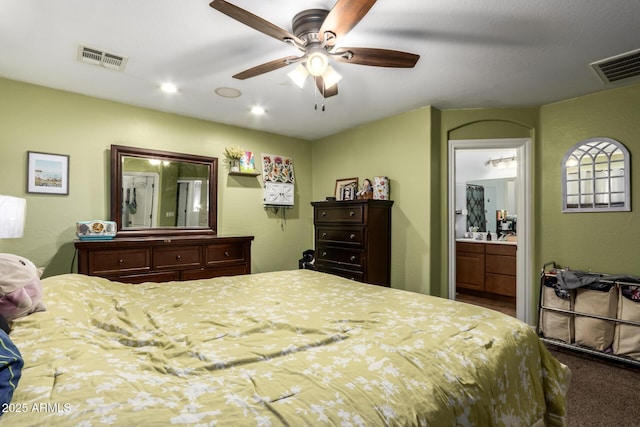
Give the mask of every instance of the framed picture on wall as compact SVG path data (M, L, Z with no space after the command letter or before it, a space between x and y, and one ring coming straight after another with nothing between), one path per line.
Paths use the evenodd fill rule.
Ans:
M28 151L27 166L27 193L34 193L64 195L69 195L69 156L65 155L46 153Z
M336 180L335 191L335 196L336 200L340 201L349 200L355 200L358 189L358 177L354 178L347 178Z

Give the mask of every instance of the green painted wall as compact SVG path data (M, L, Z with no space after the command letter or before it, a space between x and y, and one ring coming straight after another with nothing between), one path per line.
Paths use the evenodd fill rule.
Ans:
M376 176L388 176L390 180L390 198L395 201L392 210L392 251L391 286L423 293L430 293L434 267L438 269L439 263L434 263L434 254L439 262L439 249L433 250L433 228L439 229L439 210L433 210L430 201L439 196L439 145L430 143L434 126L438 129L439 111L427 107L370 123L312 143L313 173L313 200L323 200L327 196L333 196L336 179L358 177L359 181Z
M640 217L638 213L640 206L640 84L637 84L543 106L540 110L540 147L537 153L540 165L536 172L540 190L536 199L539 206L538 241L536 257L539 263L552 261L577 269L591 269L598 272L621 273L640 275L640 264L637 259L640 252ZM609 137L617 140L626 146L630 153L631 163L631 212L589 213L561 213L561 158L576 142L592 137Z
M354 177L362 179L384 174L391 178L391 197L395 202L392 213L392 286L417 292L447 295L447 139L533 137L534 268L551 259L574 268L640 274L638 262L640 221L634 212L561 214L560 161L566 150L580 140L595 136L611 137L625 144L631 153L632 209L637 209L640 186L638 153L640 149L640 83L536 108L444 110L426 107L377 121L313 142L177 116L11 81L0 79L0 117L4 118L0 130L0 193L28 198L27 226L24 239L0 240L0 251L22 254L47 267L46 275L68 272L72 261L75 220L109 218L109 145L119 144L220 157L219 216L220 234L254 234L252 271L257 272L296 268L301 251L314 245L311 202L333 194L336 179ZM229 145L239 145L258 154L262 152L293 156L296 176L296 207L285 212L286 218L262 207L261 179L226 175L222 151ZM25 195L26 152L30 150L70 155L70 196Z
M303 140L197 120L4 79L0 79L0 193L27 198L27 218L25 236L21 239L0 240L0 251L16 253L32 259L37 265L46 266L45 275L65 273L70 271L74 254L75 222L79 220L109 219L109 151L111 144L132 146L218 157L220 161L218 193L219 197L218 214L219 234L256 235L252 247L252 272L259 272L295 268L303 250L312 247L311 172L311 143ZM281 216L263 208L261 178L228 176L224 161L224 147L238 145L249 151L286 155L293 157L296 180L296 208L286 210L286 221ZM70 158L70 194L66 196L26 194L26 171L27 151L68 154Z

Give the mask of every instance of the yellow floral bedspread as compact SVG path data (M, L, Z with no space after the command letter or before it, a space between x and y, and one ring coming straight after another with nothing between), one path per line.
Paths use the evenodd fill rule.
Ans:
M130 285L79 275L60 275L43 280L47 310L16 321L11 336L25 359L24 373L13 399L0 418L0 426L101 426L105 425L142 426L186 425L195 426L480 426L566 425L565 394L571 372L549 354L532 329L524 323L496 312L435 297L359 283L307 270L297 270L183 282Z

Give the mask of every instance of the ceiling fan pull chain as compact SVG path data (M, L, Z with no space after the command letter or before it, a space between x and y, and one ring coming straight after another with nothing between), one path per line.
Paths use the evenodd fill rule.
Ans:
M313 86L314 98L314 108L317 112L318 109L317 94L318 93L316 87L317 89L317 85L315 85ZM318 77L314 77L314 83L316 83Z
M322 94L323 100L326 98L325 93L325 87L324 78L322 81ZM325 105L323 101L322 107L322 112L326 111L325 110ZM317 85L316 86L317 88Z
M318 107L317 98L317 92L315 88L313 88L314 94L314 108L317 112Z

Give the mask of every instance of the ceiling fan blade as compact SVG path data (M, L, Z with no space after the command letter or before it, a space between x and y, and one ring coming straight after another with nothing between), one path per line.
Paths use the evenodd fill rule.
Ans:
M300 39L289 32L245 10L223 0L214 0L209 5L214 9L256 30L281 41L292 40L297 44L301 46L305 43Z
M314 79L316 80L316 85L320 93L324 98L328 98L334 96L338 94L338 85L336 84L328 88L324 88L324 80L322 76L318 76Z
M338 0L325 19L320 29L318 36L322 42L327 31L335 34L336 38L340 38L350 31L367 13L377 0Z
M401 51L372 48L357 48L346 47L337 49L331 55L332 59L340 62L381 67L402 68L413 68L420 57L419 55Z
M296 61L301 58L294 56L290 56L282 58L265 63L259 65L246 70L232 76L233 78L237 79L242 80L257 76L286 66L291 64L290 60L291 61Z

